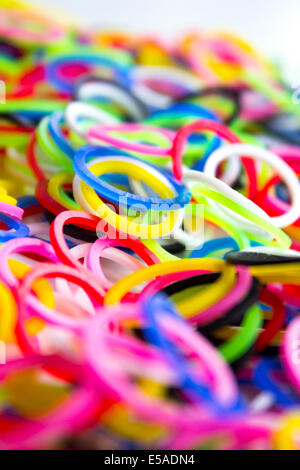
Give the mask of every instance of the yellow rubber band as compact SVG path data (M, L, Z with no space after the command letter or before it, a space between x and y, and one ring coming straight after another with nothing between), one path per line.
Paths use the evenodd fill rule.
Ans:
M161 223L150 225L146 225L134 222L127 217L118 215L105 204L96 193L95 190L82 181L80 183L81 192L84 198L91 209L93 214L98 216L119 231L139 238L148 239L160 238L170 233L179 220L180 216L180 210L168 211L165 220ZM122 173L126 172L127 175L138 180L142 181L158 193L161 198L173 198L175 194L165 183L141 167L132 163L122 161L122 165L117 161L103 161L90 166L89 169L92 173L98 176L111 172L118 173Z
M119 303L126 294L133 288L143 282L148 281L156 277L176 272L189 271L206 270L216 272L220 272L227 271L229 266L223 260L211 259L186 259L171 261L150 266L139 270L125 277L116 283L107 293L104 299L104 305L113 305ZM183 303L184 311L186 315L192 315L195 310L195 305L197 305L197 312L201 311L201 309L213 304L223 293L223 287L226 281L227 291L230 284L228 286L226 277L224 275L222 284L218 284L217 289L214 283L214 288L209 289L207 293L197 296L196 302L194 297Z

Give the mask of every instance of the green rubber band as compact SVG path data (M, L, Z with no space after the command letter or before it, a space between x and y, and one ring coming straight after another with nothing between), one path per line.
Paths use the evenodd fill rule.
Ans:
M44 117L40 122L37 128L37 141L40 146L45 153L50 156L55 163L62 167L69 172L73 172L72 162L61 150L55 143L52 139L48 131L48 127L49 117Z
M263 321L261 311L257 304L249 309L244 318L241 325L240 329L234 337L228 341L224 343L218 348L223 357L230 363L234 362L244 355L251 347L255 342L257 338Z
M250 239L269 246L276 246L285 249L289 249L291 245L291 239L281 230L265 220L261 217L246 209L239 204L235 202L223 195L215 191L200 184L198 184L191 189L192 193L196 200L205 196L219 203L238 214L244 217L244 218L262 228L272 235L277 240L267 240L244 230Z

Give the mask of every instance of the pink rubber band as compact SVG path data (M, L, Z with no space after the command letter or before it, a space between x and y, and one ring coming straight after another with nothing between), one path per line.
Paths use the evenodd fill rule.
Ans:
M92 127L88 132L88 138L96 138L96 139L107 143L118 148L149 155L158 156L169 156L175 134L173 131L157 127L139 124L125 123L127 124L118 124L118 126L108 125L97 125ZM159 147L157 146L138 143L134 143L124 140L119 139L110 135L109 132L134 132L141 130L145 130L160 134L167 138L170 144L168 148Z

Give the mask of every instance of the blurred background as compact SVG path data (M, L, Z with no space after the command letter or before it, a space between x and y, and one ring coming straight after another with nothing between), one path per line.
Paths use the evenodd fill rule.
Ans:
M167 39L171 39L190 29L213 29L217 28L228 29L240 34L250 41L263 52L278 62L284 67L287 80L294 86L300 86L300 55L299 51L300 37L300 4L299 0L243 0L34 0L36 4L63 11L82 22L95 26L114 27L139 33L153 33L160 34Z

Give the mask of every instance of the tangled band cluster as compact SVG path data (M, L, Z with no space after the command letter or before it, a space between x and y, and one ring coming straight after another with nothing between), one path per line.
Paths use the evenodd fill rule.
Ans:
M0 306L0 449L299 449L300 407L300 232L300 106L283 79L280 70L241 39L227 32L194 32L169 45L158 38L140 37L112 30L92 31L70 24L63 24L18 1L1 1L0 22L0 78L4 95L0 105Z

